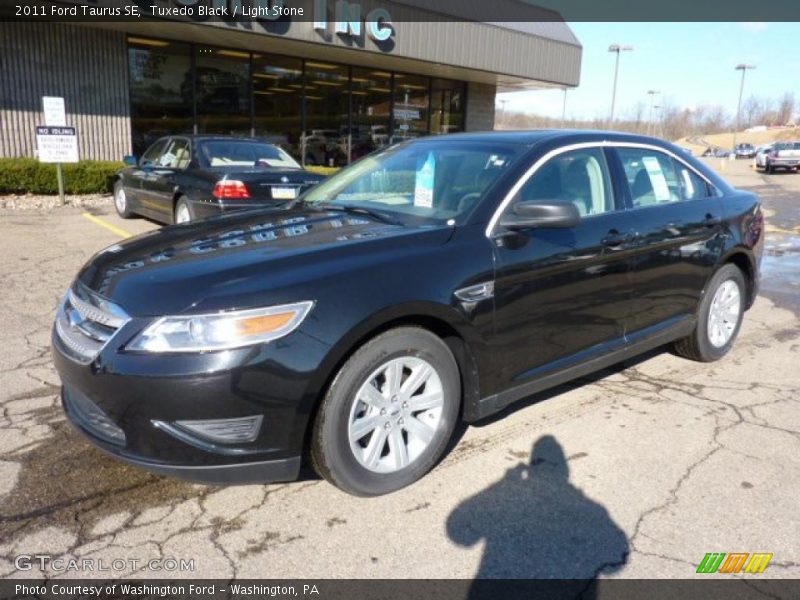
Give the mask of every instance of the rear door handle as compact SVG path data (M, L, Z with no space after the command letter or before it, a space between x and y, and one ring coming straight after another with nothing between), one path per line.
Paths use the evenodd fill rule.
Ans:
M715 216L709 213L705 215L704 224L708 227L714 227L722 223L721 217Z

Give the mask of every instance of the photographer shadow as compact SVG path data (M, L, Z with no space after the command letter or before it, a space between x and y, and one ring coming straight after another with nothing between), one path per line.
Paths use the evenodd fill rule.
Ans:
M569 481L569 467L563 449L553 436L540 437L533 446L530 464L521 463L507 471L503 479L461 503L446 520L449 538L458 545L471 546L485 539L485 547L480 566L468 593L471 599L498 597L498 587L489 579L539 579L556 580L546 584L535 582L517 582L524 589L514 590L515 582L504 582L504 589L516 598L520 592L547 592L547 597L576 597L591 599L597 596L597 575L619 571L627 561L629 546L626 535L612 519L604 507L590 499Z

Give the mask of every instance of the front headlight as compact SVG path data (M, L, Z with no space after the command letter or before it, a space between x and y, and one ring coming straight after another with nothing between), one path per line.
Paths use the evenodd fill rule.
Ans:
M258 309L212 314L184 316L164 317L156 321L139 334L126 348L131 351L156 353L213 351L231 349L276 340L289 334L299 326L313 307L313 301L306 301L297 303Z

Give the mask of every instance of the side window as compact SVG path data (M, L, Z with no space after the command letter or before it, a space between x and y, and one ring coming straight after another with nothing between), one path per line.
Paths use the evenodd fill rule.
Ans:
M608 168L602 148L591 148L566 152L555 157L543 165L524 185L520 190L515 201L564 202L568 201L575 203L581 215L594 215L615 211L615 203L610 181Z
M663 153L649 149L631 148L622 147L617 149L630 189L633 207L641 207L679 201L683 200L683 187L671 158Z
M674 161L680 179L682 191L682 198L685 200L696 200L711 197L710 187L704 179L699 176L691 169L679 161Z
M189 164L190 160L189 143L187 139L183 138L174 138L171 141L165 153L159 158L158 162L159 166L174 169L185 169Z
M152 165L156 164L164 150L168 140L167 138L163 138L158 140L146 151L142 157L141 162L142 165Z

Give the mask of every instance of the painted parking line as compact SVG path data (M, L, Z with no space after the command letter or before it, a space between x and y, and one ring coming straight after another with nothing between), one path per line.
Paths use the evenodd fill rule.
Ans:
M83 213L82 216L94 223L111 231L120 237L125 238L132 237L134 234L131 233L89 213Z

